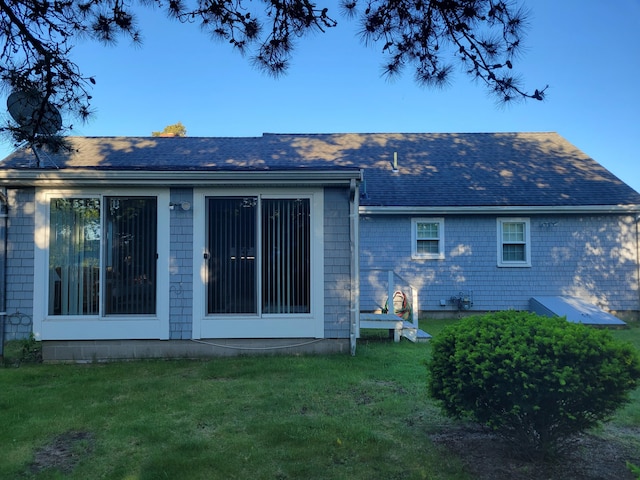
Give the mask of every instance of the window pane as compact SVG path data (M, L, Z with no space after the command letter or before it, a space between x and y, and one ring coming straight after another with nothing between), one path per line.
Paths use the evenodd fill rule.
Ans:
M510 242L525 242L525 223L508 223L504 222L503 225L503 241L507 243Z
M155 198L135 197L106 197L105 244L106 289L105 306L105 314L155 314L156 308L157 223L157 203Z
M522 262L526 261L525 248L525 244L503 244L503 261L508 262L512 261Z
M417 253L422 254L439 254L439 244L438 240L417 240Z
M264 313L310 313L310 201L306 199L278 199L276 200L264 200L262 204L262 309Z
M49 273L49 304L48 311L50 315L97 315L99 311L100 263L100 200L95 198L53 198L50 203Z
M439 223L417 223L417 239L439 239L439 234L438 230L439 228Z
M257 313L256 290L256 239L257 197L245 197L243 198L208 198L208 271L207 294L207 310L209 314L230 313Z

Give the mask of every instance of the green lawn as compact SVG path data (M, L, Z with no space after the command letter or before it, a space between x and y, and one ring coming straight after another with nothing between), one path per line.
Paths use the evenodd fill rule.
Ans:
M431 443L430 434L448 429L452 425L426 397L424 361L430 353L430 344L393 343L383 335L372 334L359 341L357 356L263 357L222 358L205 361L146 361L84 365L27 365L0 367L0 478L7 479L266 479L472 479L460 458ZM640 391L635 391L633 401L612 422L636 431L640 425ZM640 346L640 329L636 324L630 329L613 333ZM420 325L435 336L448 321L425 321Z

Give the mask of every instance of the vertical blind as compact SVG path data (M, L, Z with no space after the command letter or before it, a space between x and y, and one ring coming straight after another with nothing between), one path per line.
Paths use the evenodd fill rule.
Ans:
M310 313L310 203L308 199L269 199L262 202L262 308L265 313Z
M260 199L256 197L212 197L207 200L207 261L208 271L207 294L207 313L212 314L310 313L310 199Z
M106 197L105 242L106 293L105 304L105 313L117 315L128 314L154 314L156 303L157 227L157 210L155 198L135 197Z
M256 313L256 239L257 197L234 197L232 198L209 198L208 203L208 278L207 293L209 314L229 313L227 314Z
M102 210L99 198L55 198L50 201L49 274L49 293L48 310L50 315L100 315L101 296L104 303L104 313L117 315L128 314L154 314L156 301L157 211L157 202L155 197L105 197ZM101 271L101 251L104 256L103 262L104 272ZM104 230L101 224L104 215Z

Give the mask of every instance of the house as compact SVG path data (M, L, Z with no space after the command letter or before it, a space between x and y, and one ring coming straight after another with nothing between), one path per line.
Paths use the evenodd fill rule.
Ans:
M638 280L638 226L640 195L556 133L496 133L492 134L369 134L265 135L254 138L71 137L72 150L56 154L25 148L0 161L3 212L0 224L0 240L7 246L0 261L0 275L5 281L2 303L6 338L32 333L43 342L44 358L51 360L85 360L155 356L227 355L252 352L354 352L362 312L378 312L395 289L408 292L414 309L429 315L454 315L461 311L527 309L531 296L577 296L621 317L637 318L640 307Z
M431 316L451 316L463 311L528 310L531 297L552 296L579 298L623 319L637 319L640 310L638 225L640 209L640 195L596 162L556 133L483 133L477 134L425 134L376 137L386 151L376 168L367 167L365 161L360 203L360 308L364 311L376 310L387 297L382 281L387 270L392 270L419 292L419 308Z

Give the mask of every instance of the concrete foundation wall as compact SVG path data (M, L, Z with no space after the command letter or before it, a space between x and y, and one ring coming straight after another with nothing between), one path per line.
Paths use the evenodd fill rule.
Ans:
M213 357L247 355L288 355L349 353L349 341L345 339L326 339L291 338L287 339L232 339L190 340L170 340L166 341L154 340L76 341L42 341L43 362L79 362L84 363L157 358L179 358L192 359Z

